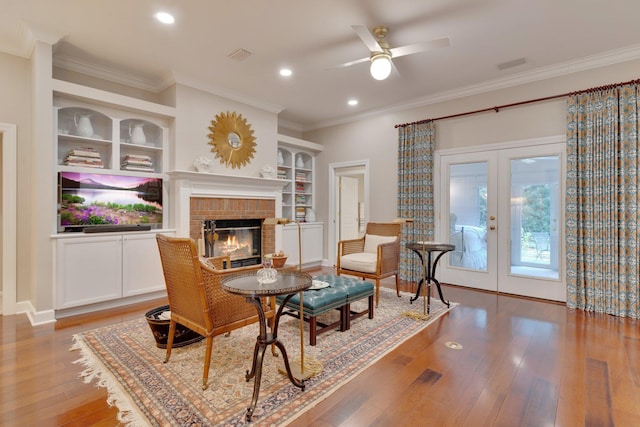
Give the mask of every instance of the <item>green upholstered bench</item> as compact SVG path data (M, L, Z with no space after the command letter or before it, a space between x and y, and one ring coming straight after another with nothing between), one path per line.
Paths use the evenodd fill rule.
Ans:
M359 279L329 274L313 277L313 279L329 283L329 287L315 290L308 290L303 292L303 315L309 322L310 335L309 342L311 346L316 345L318 335L324 332L337 329L344 331L350 328L351 320L367 314L371 320L374 316L374 284ZM340 313L338 320L328 325L317 321L317 316L332 309L338 309ZM295 294L287 303L288 314L298 315L300 303L299 294ZM358 312L351 310L351 303L368 297L368 308ZM279 304L284 300L284 296L277 296L276 299Z
M316 345L317 335L327 331L339 328L340 332L346 330L346 320L345 320L347 305L347 293L345 289L339 288L328 287L323 289L313 290L308 290L303 293L303 316L309 320L310 337L309 342L312 346ZM335 309L339 310L339 319L333 323L327 324L318 321L317 316L323 313ZM292 310L298 316L300 305L300 294L298 293L291 297L286 306L289 311L285 314L292 314ZM277 296L276 300L279 304L284 300L285 296Z
M369 319L373 319L374 315L374 286L372 283L359 279L343 276L329 274L314 277L314 280L318 280L326 282L330 284L330 288L337 289L344 289L347 293L347 303L344 312L344 330L350 329L350 321L356 318L368 314ZM364 298L368 298L368 308L358 312L351 310L351 303Z

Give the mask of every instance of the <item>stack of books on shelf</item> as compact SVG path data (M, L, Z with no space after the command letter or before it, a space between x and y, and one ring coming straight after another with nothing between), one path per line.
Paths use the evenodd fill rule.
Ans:
M150 156L144 155L140 155L128 154L123 157L121 164L121 170L137 171L150 172L154 172L154 167L153 162Z
M296 204L306 204L306 195L302 194L297 194L296 197Z
M299 222L304 222L306 216L304 207L296 207L295 220Z
M296 181L306 181L306 174L302 172L296 172L296 178L295 176Z
M287 174L286 170L280 169L278 169L277 172L277 178L280 179L287 179Z
M68 153L64 160L64 165L75 166L87 167L94 168L104 168L100 153L91 147L81 147L72 150Z
M296 192L305 192L305 187L304 183L300 182L296 182Z

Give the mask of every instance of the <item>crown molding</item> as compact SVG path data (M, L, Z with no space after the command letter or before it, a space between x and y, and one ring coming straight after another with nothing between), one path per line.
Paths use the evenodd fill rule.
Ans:
M39 29L33 24L21 20L18 24L18 34L12 45L6 45L7 41L5 40L2 46L0 46L0 51L16 56L28 59L30 58L36 42L40 41L54 46L58 41L62 39L63 35L46 32Z
M159 92L163 80L140 77L132 73L128 73L109 67L81 60L68 56L56 54L53 58L53 65L57 67L115 83L132 87L151 92Z
M305 129L299 124L295 122L279 119L278 120L278 128L281 129L286 129L292 131L299 132L303 132Z
M593 55L576 60L519 73L503 78L438 93L422 98L385 107L331 121L319 122L309 126L303 126L303 132L339 125L382 115L439 103L508 88L534 82L564 76L571 74L634 60L640 59L640 45L633 45L627 47L609 51L601 54Z
M159 93L174 84L179 84L203 91L234 101L248 105L277 114L284 109L277 105L258 101L246 95L221 87L172 73L168 74L161 78L146 78L114 68L63 55L54 55L53 62L54 66L104 80L136 88L155 93Z

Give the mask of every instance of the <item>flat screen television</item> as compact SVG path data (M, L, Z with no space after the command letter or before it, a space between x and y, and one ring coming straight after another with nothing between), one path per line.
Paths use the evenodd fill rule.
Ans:
M146 229L151 228L162 228L163 221L162 190L162 179L143 177L88 173L66 172L58 172L58 232L78 232L101 227L106 231L116 231L120 228L124 229L130 229L134 226L142 226Z

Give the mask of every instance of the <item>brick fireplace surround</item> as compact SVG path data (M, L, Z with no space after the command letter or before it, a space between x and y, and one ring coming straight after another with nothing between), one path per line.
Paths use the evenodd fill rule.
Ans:
M282 189L286 182L282 180L235 176L183 171L168 172L170 179L170 189L173 209L171 213L173 217L177 236L189 236L197 240L201 237L201 231L202 221L206 219L260 219L280 217L282 210ZM275 226L267 226L263 228L263 249L265 253L274 252L276 247L281 247L280 242L281 237L275 233Z
M189 233L190 237L196 240L201 238L201 228L204 220L209 219L262 219L275 217L275 200L252 199L244 198L240 199L220 198L198 197L190 197L190 220ZM264 253L271 253L275 251L275 226L264 226L262 236L262 246Z

